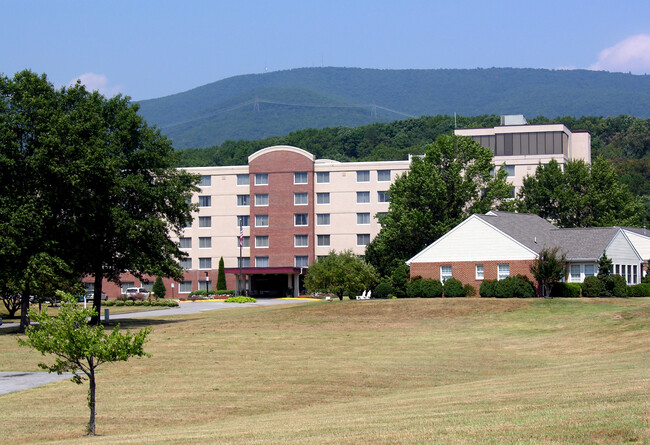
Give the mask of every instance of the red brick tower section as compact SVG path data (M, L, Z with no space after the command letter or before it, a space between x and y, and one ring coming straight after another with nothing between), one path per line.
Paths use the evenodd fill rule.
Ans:
M294 267L294 256L308 256L310 265L313 261L315 240L314 231L314 156L306 151L292 146L274 146L258 151L249 157L250 187L251 192L250 203L250 244L251 266L256 267L255 258L269 256L269 267ZM294 243L294 235L307 235L308 247L296 247ZM307 204L299 205L294 204L294 193L307 193ZM268 235L268 248L255 247L255 237ZM256 227L256 215L268 215L268 227ZM256 206L256 195L268 195L268 206ZM256 184L256 174L268 174L268 185ZM307 215L307 225L295 225L295 214ZM295 173L306 173L306 183L295 183Z

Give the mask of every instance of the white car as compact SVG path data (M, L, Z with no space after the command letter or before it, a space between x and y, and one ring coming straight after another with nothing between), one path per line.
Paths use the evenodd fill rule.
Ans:
M137 298L139 295L143 298L147 298L150 296L150 292L146 289L141 287L130 287L132 288L127 288L125 294L127 298Z

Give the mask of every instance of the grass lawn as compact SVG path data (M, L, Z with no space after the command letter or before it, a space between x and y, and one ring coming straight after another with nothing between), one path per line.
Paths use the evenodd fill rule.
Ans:
M145 348L153 357L106 365L98 375L97 436L92 443L360 444L485 443L650 443L650 298L637 299L598 299L510 300L478 299L386 300L301 303L297 305L230 309L152 320L153 332ZM88 419L85 386L62 381L29 390L0 396L3 415L0 419L0 435L5 443L63 442L89 443L83 432ZM36 371L41 354L16 346L16 335L0 335L0 371ZM141 327L149 322L122 320L123 327Z

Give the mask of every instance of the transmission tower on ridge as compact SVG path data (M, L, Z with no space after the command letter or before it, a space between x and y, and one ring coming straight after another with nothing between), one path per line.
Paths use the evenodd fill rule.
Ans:
M256 95L253 107L253 112L258 112L260 111L259 104L259 99Z

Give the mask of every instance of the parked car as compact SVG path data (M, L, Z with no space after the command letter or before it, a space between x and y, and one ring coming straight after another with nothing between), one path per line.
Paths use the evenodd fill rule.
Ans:
M150 294L150 291L142 287L132 287L126 289L125 294L126 297L132 299L144 299L149 298Z

